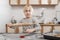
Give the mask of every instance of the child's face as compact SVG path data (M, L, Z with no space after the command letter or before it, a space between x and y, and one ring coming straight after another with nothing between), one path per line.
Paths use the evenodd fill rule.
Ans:
M31 17L32 13L31 9L28 7L24 12L24 13L27 18Z

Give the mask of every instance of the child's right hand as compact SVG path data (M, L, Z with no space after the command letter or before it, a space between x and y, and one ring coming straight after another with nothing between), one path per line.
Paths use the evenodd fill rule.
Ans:
M6 25L8 26L9 27L10 27L14 24L10 23Z

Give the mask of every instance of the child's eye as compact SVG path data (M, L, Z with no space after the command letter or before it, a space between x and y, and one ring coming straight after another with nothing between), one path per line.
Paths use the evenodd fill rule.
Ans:
M30 10L25 10L25 12L30 12Z

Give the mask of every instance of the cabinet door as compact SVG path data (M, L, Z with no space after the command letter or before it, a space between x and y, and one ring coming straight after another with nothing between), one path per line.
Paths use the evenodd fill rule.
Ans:
M32 5L39 5L39 0L29 0L29 3Z
M48 0L41 0L41 4L43 5L47 5L48 4Z
M27 2L27 0L20 0L20 5L25 5Z
M58 0L51 0L51 4L58 4Z
M12 5L18 5L18 0L9 0L11 6Z

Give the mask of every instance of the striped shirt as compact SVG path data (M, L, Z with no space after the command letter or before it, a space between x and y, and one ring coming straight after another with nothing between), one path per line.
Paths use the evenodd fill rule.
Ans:
M38 22L35 18L32 18L28 19L24 18L19 22L22 23L36 23L36 24L28 26L29 27L24 26L23 29L23 31L24 33L27 29L31 29L36 28L36 31L40 30L40 26Z

